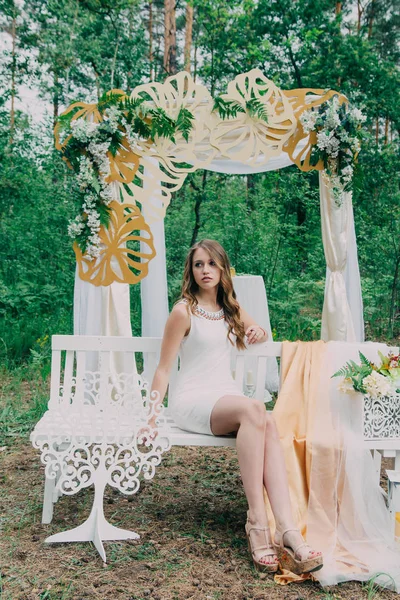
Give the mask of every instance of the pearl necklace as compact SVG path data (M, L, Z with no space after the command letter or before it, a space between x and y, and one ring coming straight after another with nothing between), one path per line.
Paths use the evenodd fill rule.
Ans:
M195 311L195 313L199 316L203 317L210 320L220 320L224 318L224 311L222 307L219 311L214 312L205 310L199 306L196 306Z
M197 305L194 311L196 315L210 320L220 320L224 319L224 311L222 307L219 311L214 312L206 310ZM187 305L189 301L185 298L179 301L182 302Z

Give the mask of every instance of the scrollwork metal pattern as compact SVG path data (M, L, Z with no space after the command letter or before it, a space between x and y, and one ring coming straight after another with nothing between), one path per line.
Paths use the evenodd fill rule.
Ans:
M37 425L31 435L32 445L40 450L47 478L56 479L56 490L69 496L99 481L118 489L125 494L134 494L139 490L141 477L148 480L154 476L156 466L160 464L162 454L171 447L167 434L164 407L159 401L159 392L150 395L148 382L139 375L123 373L109 373L105 379L97 372L87 371L80 383L71 380L71 396L65 395L65 390L60 388L59 405L52 404ZM153 428L148 424L154 417L157 427ZM107 386L103 394L104 380Z

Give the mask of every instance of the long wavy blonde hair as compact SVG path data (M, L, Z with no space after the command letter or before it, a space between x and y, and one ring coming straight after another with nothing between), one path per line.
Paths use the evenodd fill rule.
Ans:
M224 249L217 241L209 239L203 239L196 243L190 248L185 262L181 294L181 299L187 299L189 310L193 313L198 303L195 293L198 291L199 287L195 281L192 266L194 253L199 247L208 252L211 258L216 264L221 271L221 278L218 285L217 298L217 302L220 304L224 311L225 320L228 325L228 338L232 345L235 345L230 336L231 334L236 336L236 345L238 349L246 349L244 340L245 336L244 324L240 318L240 308L233 286L230 270L230 264L229 259Z

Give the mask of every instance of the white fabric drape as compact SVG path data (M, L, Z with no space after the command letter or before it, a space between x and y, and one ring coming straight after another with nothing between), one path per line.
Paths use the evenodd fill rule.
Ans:
M151 228L154 240L154 244L156 251L156 256L150 261L148 275L141 282L141 307L142 315L141 320L143 337L162 337L166 321L169 315L165 239L164 221L160 220L152 223ZM158 361L158 357L152 357L144 354L144 367L143 376L150 382L152 381L156 366ZM149 200L151 205L156 206L162 204L161 197L154 196ZM145 170L144 177L144 186L147 178L151 176L149 170ZM145 253L148 249L146 244L141 241L141 250ZM147 216L145 203L142 207L142 213L145 219Z
M347 249L347 258L345 271L344 275L349 305L352 316L355 335L356 340L360 342L364 342L364 328L363 307L360 276L358 258L354 218L353 207L350 197L350 204L348 212Z
M334 201L330 186L325 178L324 173L319 173L321 212L321 226L325 257L329 269L328 278L326 283L324 303L322 314L321 337L324 340L356 341L356 335L349 303L344 275L347 262L348 248L350 244L349 227L350 213L352 209L350 192L343 194L342 204L339 208Z
M130 306L129 285L115 282L108 286L96 286L81 279L76 267L74 293L74 335L113 336L131 336ZM128 372L132 371L132 365L126 364L126 357L117 353L112 353L111 358L114 367L117 372ZM88 353L86 366L87 370L98 371L98 353Z
M378 584L400 592L400 545L395 543L393 518L389 513L375 473L375 468L371 454L364 444L362 426L363 398L361 394L343 394L338 389L339 378L330 378L348 360L359 361L359 349L370 361L379 362L378 350L387 355L387 345L374 343L352 343L330 342L327 346L321 373L314 417L314 431L311 442L313 450L310 479L310 495L308 507L307 542L322 551L324 556L324 568L314 575L325 586L351 580L368 581L371 577Z

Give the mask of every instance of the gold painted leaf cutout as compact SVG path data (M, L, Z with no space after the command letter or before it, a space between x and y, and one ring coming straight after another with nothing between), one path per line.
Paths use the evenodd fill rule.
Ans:
M301 171L322 170L324 167L322 159L315 165L310 164L312 148L317 142L317 133L313 131L309 133L305 133L302 125L299 119L304 112L320 105L337 94L340 104L348 101L346 97L333 90L311 89L313 88L298 88L300 89L288 90L283 91L284 95L287 97L293 108L297 121L297 127L294 133L286 143L283 149L297 166Z
M115 157L109 152L107 153L110 163L110 175L104 180L108 183L115 181L126 183L132 182L139 167L140 161L139 155L133 152L130 147L128 140L125 137L122 142L122 147L119 147Z
M96 286L107 286L114 282L135 284L148 275L148 263L156 254L153 237L150 229L138 207L131 205L127 206L118 202L112 202L110 206L111 212L108 229L101 227L99 234L101 241L100 256L96 259L90 260L83 255L79 247L75 242L74 247L80 278L91 283ZM140 243L147 245L149 251L143 252L140 248Z

